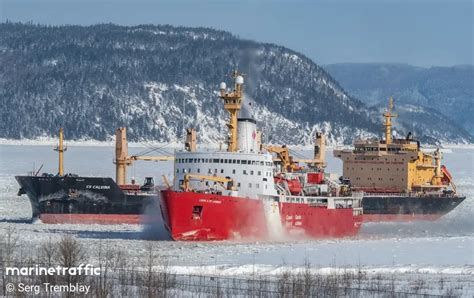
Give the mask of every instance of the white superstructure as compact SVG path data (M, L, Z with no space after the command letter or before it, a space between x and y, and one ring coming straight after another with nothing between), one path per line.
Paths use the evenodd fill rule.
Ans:
M175 169L174 189L179 189L183 183L186 174L227 177L233 179L235 190L232 194L234 196L256 198L260 195L277 195L273 177L273 164L272 155L268 153L227 152L196 152L180 151L175 153ZM221 191L226 192L217 182L203 181L191 181L192 188L196 190L205 190L215 187L215 191Z

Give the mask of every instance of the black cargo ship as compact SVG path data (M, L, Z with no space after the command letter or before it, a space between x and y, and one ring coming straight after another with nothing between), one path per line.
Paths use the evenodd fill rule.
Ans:
M119 223L136 224L155 221L155 215L160 217L159 198L160 188L154 184L153 178L147 177L142 185L136 184L134 180L126 184L126 169L134 160L169 160L171 157L135 156L128 156L128 148L125 128L119 128L116 132L116 156L115 161L117 174L116 181L108 177L83 177L73 174L64 174L63 157L66 148L63 143L63 129L59 133L59 144L55 149L59 154L58 175L44 173L40 175L33 173L29 175L15 177L20 186L19 195L26 194L31 202L32 210L32 220L40 219L44 223L52 223L115 224Z
M26 194L30 201L32 208L32 220L40 219L44 223L77 223L90 224L94 223L107 224L115 224L119 223L130 224L140 224L142 220L141 215L145 213L147 208L151 208L152 204L157 201L159 189L154 184L152 178L146 178L144 185L128 185L118 186L112 178L96 177L84 177L68 174L63 176L47 174L43 174L39 176L15 176L20 186L19 195Z
M431 195L427 195L418 197L395 194L376 194L366 193L363 198L362 203L364 214L364 221L401 221L424 220L435 220L451 211L464 201L465 197L447 194Z

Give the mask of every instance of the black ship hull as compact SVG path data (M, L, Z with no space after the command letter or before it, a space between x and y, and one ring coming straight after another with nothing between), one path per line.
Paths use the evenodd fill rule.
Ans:
M20 186L19 195L27 194L32 207L32 220L40 219L45 223L90 223L113 224L120 223L139 224L141 220L140 216L145 212L148 207L158 202L159 190L154 187L145 191L138 189L131 191L121 189L111 178L95 177L60 176L45 175L41 176L15 176Z
M362 202L365 222L376 221L402 221L425 220L435 220L446 214L455 208L464 201L465 197L453 196L419 196L421 197L407 196L377 195L365 195Z

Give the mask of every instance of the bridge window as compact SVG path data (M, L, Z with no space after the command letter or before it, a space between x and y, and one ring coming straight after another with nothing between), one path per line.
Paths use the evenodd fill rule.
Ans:
M233 164L236 164L236 160L234 158L232 161Z
M220 159L220 163L224 163L224 160L222 159Z
M241 160L237 160L237 164L241 164Z
M213 159L213 163L219 163L219 159Z

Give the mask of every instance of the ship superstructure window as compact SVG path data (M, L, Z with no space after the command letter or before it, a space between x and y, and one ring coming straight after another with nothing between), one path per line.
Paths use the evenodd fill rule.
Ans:
M252 188L252 183L249 183L249 188Z
M236 174L236 170L234 168L232 171L232 174Z
M246 160L242 160L241 163L243 164L247 164L247 161Z
M256 188L260 188L259 184L257 182L256 187Z
M224 169L221 169L221 173L224 173Z
M254 171L252 169L250 172L251 175L254 175Z
M258 171L258 176L261 176L261 171Z
M246 175L247 175L247 170L243 170L243 174Z

